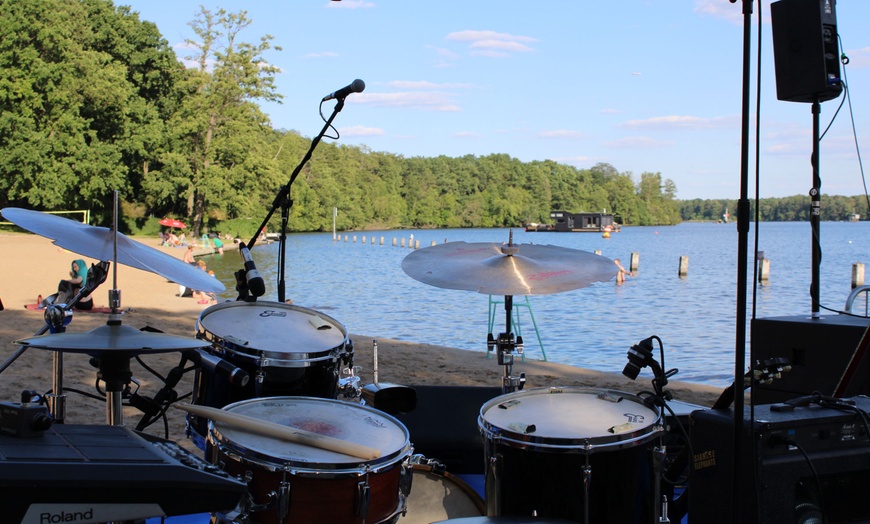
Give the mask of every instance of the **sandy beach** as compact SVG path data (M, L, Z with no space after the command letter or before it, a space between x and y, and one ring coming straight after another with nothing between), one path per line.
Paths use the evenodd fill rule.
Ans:
M0 314L0 359L6 363L18 349L15 340L32 337L45 324L42 311L27 309L26 305L35 303L38 295L46 296L56 291L58 280L67 277L72 259L82 258L89 264L98 262L57 247L50 240L31 234L0 234L0 248L6 255L0 259L0 273L5 277L0 285L0 298L4 307ZM377 333L354 334L352 326L345 326L354 345L354 364L360 367L361 385L372 382L372 340L378 340L379 381L410 385L500 386L504 370L483 351L474 351L379 338ZM110 270L108 279L93 295L95 307L108 306L108 294L117 273L117 287L121 292L121 323L138 329L149 327L175 336L195 338L197 318L209 306L190 297L178 297L178 285L152 273L120 265ZM651 374L647 368L635 382L622 376L529 359L523 362L518 359L513 372L525 372L527 379L526 387L577 386L615 389L628 392L649 391ZM101 424L106 422L106 402L77 393L97 394L97 370L85 354L63 353L63 385L67 391L66 422L74 424ZM30 348L9 364L0 377L0 400L18 403L22 390L33 390L40 394L48 392L52 386L54 352ZM720 388L674 381L667 387L677 400L709 408L721 392ZM67 333L83 333L106 324L110 315L104 312L75 312ZM161 381L134 360L131 369L142 396L154 396L162 386ZM140 356L147 366L163 376L179 363L179 353L169 352ZM180 410L171 410L170 438L179 442L186 441L184 415ZM136 239L150 248L159 250L181 260L185 249L159 246L156 239ZM143 414L134 408L124 407L124 423L134 428ZM176 389L181 397L192 390L193 373L186 373ZM163 424L154 424L147 432L163 436Z

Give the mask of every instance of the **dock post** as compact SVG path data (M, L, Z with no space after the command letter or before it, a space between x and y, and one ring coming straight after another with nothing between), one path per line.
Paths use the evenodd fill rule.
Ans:
M397 246L397 241L396 237L393 237L392 240L392 246L395 247Z
M769 282L770 264L770 260L765 258L764 258L759 261L760 262L759 266L758 281L761 283L765 283Z
M678 274L681 278L687 276L689 259L688 256L680 256L679 261L679 267Z
M852 289L864 285L865 280L864 277L865 268L863 263L854 263L852 266L852 272L851 285Z
M635 252L632 252L630 258L629 271L633 273L634 272L638 270L639 262L639 253Z
M600 250L594 250L594 254L599 255L599 256L602 255L602 251Z

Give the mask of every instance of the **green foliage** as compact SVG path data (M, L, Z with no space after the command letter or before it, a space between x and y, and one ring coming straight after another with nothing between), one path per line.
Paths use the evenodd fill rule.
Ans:
M757 208L760 212L759 221L809 221L811 198L805 194L780 198L767 198L750 202L750 219L755 220ZM844 196L823 194L820 198L820 221L848 221L851 215L858 214L864 219L870 214L870 204L866 196ZM690 221L720 221L726 210L731 216L731 220L736 220L737 200L721 199L708 200L694 199L680 202L680 213L683 220Z

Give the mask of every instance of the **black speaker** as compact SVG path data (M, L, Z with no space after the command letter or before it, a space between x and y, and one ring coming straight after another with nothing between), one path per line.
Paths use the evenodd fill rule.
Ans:
M833 394L870 322L869 319L844 315L828 314L816 319L806 316L787 316L753 319L751 327L751 343L753 359L761 360L783 357L788 358L792 364L791 370L769 384L755 385L754 397L756 405L780 402L817 391L826 395ZM870 395L870 358L865 358L858 366L844 396Z
M842 91L835 8L836 0L781 0L771 4L771 16L777 95L778 100L798 102L826 101L837 97Z
M779 405L756 406L754 427L746 416L743 427L739 492L732 495L734 424L733 410L696 411L692 413L691 438L694 466L687 488L690 522L759 524L778 523L821 523L832 524L866 522L870 519L870 499L866 495L870 489L870 444L864 418L855 411L824 408L817 405L798 406L791 410L781 410ZM866 412L870 407L870 399L856 396L854 408ZM733 502L740 500L740 519L735 519Z

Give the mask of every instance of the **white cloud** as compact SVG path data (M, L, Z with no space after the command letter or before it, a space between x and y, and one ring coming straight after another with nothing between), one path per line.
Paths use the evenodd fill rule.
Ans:
M416 109L441 112L448 112L461 111L460 107L454 103L451 96L445 93L428 91L426 92L369 93L370 94L362 93L355 98L354 103L359 103L366 104L378 107L394 107Z
M530 52L535 50L527 44L538 41L535 38L521 35L515 35L487 30L480 31L474 30L467 30L448 34L446 39L452 41L469 42L469 48L472 55L479 56L502 57L509 56L513 53L524 52Z
M669 115L667 116L656 117L640 120L631 120L624 123L619 127L634 128L671 128L694 129L717 129L733 127L739 123L739 119L735 116L707 118L693 116L679 115Z
M468 89L477 87L473 84L457 83L438 83L427 81L406 81L399 80L395 81L387 82L387 86L399 89L426 89L430 90L435 89Z
M374 8L376 3L372 2L363 0L342 0L340 1L331 1L324 6L327 8L353 9L366 8Z
M475 132L467 131L459 131L454 133L453 132L453 136L457 138L478 138L482 136L481 134Z
M309 53L302 56L305 58L334 58L340 56L338 52L326 51L325 52L321 52Z
M851 68L856 68L861 69L870 67L870 46L858 49L845 53L849 58L849 64L844 67Z
M604 142L603 145L608 148L617 149L654 148L673 145L676 143L672 141L666 141L643 136L637 136L635 137L628 137L612 141Z
M348 137L376 136L380 136L385 134L384 130L380 128L369 127L357 125L358 126L343 127L338 129L341 136Z

